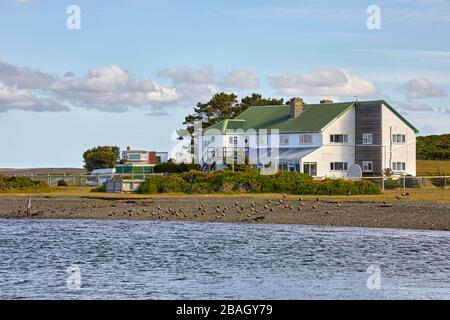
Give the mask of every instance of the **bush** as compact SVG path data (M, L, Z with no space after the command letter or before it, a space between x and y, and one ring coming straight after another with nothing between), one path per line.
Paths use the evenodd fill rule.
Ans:
M106 188L105 185L104 185L91 189L91 192L106 192Z
M393 189L400 188L402 185L400 179L395 179L393 178L394 172L390 169L385 169L383 173L385 178L384 181L384 188L387 189Z
M58 186L68 186L67 182L63 179L59 179L61 180L58 180L57 185Z
M154 168L154 172L157 173L179 173L188 172L192 170L200 170L200 168L198 164L184 164L186 163L177 164L172 162L169 162L165 163L157 164Z
M235 172L228 170L217 171L208 173L192 170L188 172L166 176L154 176L148 177L138 191L139 193L151 194L172 192L195 193L232 192L257 193L283 193L313 195L345 195L350 193L355 195L364 194L381 194L380 187L369 181L355 181L339 179L313 180L310 176L303 174L283 171L273 175L262 175L256 170L248 170Z
M0 175L0 191L7 190L11 190L32 189L36 189L43 188L49 186L43 181L39 180L35 180L25 177L19 177Z

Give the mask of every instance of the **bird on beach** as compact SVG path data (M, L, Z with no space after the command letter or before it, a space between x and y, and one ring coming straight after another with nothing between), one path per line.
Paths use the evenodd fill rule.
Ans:
M284 199L285 198L288 196L285 194L282 195Z

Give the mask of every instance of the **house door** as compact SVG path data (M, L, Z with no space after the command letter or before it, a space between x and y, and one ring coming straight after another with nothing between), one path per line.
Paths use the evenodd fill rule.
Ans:
M305 162L303 165L303 173L304 173L311 176L317 176L317 163L313 162Z

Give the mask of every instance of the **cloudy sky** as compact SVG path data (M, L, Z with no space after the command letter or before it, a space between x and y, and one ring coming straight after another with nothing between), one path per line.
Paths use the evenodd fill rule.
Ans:
M183 119L198 101L205 101L216 91L235 92L241 96L255 92L272 97L302 96L307 103L314 103L325 97L340 101L351 101L355 95L362 99L386 99L425 134L450 133L450 0L414 0L346 1L188 0L118 0L114 1L50 0L1 0L0 5L0 167L25 167L82 166L81 154L85 149L98 145L116 145L164 151L169 151L175 143L175 129L182 127ZM381 9L381 29L367 28L368 8L374 3ZM70 4L80 8L80 29L68 29L67 24L74 26Z

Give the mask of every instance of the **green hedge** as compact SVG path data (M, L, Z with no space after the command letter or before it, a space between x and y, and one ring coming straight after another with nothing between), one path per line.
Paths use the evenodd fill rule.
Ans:
M355 181L340 179L313 180L310 176L304 174L282 171L274 175L261 175L257 170L241 171L236 172L228 170L217 171L208 173L193 170L188 172L179 174L174 174L166 176L152 176L147 178L144 184L140 187L139 192L145 194L170 193L204 193L227 192L262 193L282 193L312 195L347 195L349 192L354 195L371 194L381 194L380 187L369 181Z
M169 162L165 163L157 164L154 168L154 172L157 173L179 173L188 172L192 170L200 170L200 168L198 164L189 164L183 163L177 164L172 162Z
M33 189L41 188L49 186L43 181L37 180L33 180L29 178L25 177L19 177L0 175L0 191L9 190L32 189Z

